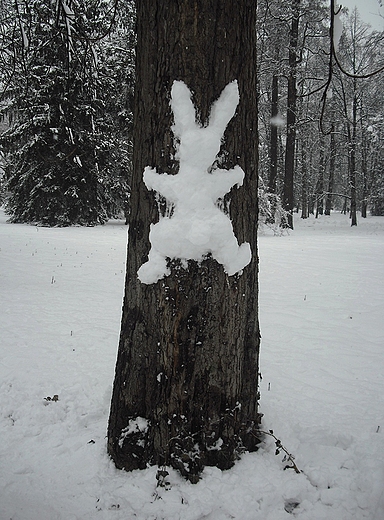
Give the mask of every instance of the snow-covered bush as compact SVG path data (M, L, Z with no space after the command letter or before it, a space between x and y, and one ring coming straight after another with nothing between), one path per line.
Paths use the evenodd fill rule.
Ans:
M259 178L258 200L259 208L259 228L267 227L273 230L274 234L278 235L282 234L288 219L288 213L284 209L280 198L277 194L268 192L264 184L263 180Z
M372 197L371 206L371 215L376 216L384 216L384 197L376 196L377 197Z

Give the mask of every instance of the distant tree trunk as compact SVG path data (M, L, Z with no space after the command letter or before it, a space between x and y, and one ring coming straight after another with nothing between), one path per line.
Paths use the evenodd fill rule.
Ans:
M330 136L330 160L329 175L327 195L326 198L325 215L330 215L332 208L332 195L334 187L335 164L336 154L335 130L335 125L332 124Z
M353 81L354 85L354 92L352 110L352 133L350 143L350 185L351 205L350 210L351 226L357 226L357 214L356 191L356 150L357 142L356 144L357 124L357 92L356 94L357 87L356 85L357 81L355 77Z
M367 164L368 160L368 149L369 147L365 129L362 127L362 148L361 146L362 160L361 164L363 179L363 188L362 199L361 214L362 218L367 218L368 195L369 197L368 188L368 168Z
M272 122L271 126L270 143L270 162L269 185L269 192L276 194L277 186L277 175L278 153L278 129L277 124L273 124L273 118L277 118L279 109L278 106L278 75L274 74L272 78L271 99L271 114Z
M306 139L302 135L301 144L301 159L302 181L302 209L301 218L306 220L309 216L308 195L308 179L307 158L307 154L306 150L307 144Z
M319 177L317 185L316 196L316 217L317 219L319 214L322 215L324 210L323 204L324 182L325 165L324 146L324 139L320 136L320 140L319 173Z
M300 0L292 0L292 15L290 33L289 56L288 91L287 98L287 129L285 159L285 169L283 193L283 202L284 208L288 213L288 218L287 227L293 229L294 186L295 147L296 137L296 112L297 90L296 84L297 74L297 59L298 33L300 16Z
M278 155L278 126L274 120L278 115L278 75L273 73L271 91L271 118L270 141L270 164L268 190L271 193L277 195L277 177ZM271 223L275 223L276 201L276 197L271 197L271 208L270 215L267 220Z
M149 464L171 465L194 483L205 465L215 465L223 469L229 468L244 449L252 451L257 448L258 406L258 355L259 351L257 257L257 108L256 69L256 1L242 0L234 8L232 0L188 1L141 0L137 2L137 55L135 100L133 172L126 283L119 348L108 430L108 451L118 468L129 470L144 468ZM143 170L148 165L166 173L178 173L171 129L173 119L169 102L173 80L183 80L194 94L192 99L200 112L201 124L206 123L212 105L227 84L237 78L241 102L225 134L221 167L241 166L245 172L244 186L231 191L224 204L230 200L230 215L238 243L250 242L253 259L240 275L227 276L222 266L210 257L200 263L189 259L187 268L177 260L169 261L171 274L153 284L145 285L138 280L137 271L147 259L150 246L148 234L150 225L158 220L158 207L164 207L145 186L142 180Z

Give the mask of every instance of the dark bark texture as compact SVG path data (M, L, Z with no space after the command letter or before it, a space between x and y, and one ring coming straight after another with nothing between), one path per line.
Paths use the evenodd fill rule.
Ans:
M231 467L240 452L257 449L259 329L258 325L257 186L257 120L255 0L242 0L235 5L229 0L139 0L137 4L137 72L134 132L135 142L126 284L120 340L108 431L108 451L118 468L132 470L152 464L173 466L194 483L205 465L215 465L223 469ZM215 260L207 258L200 264L191 260L185 270L177 259L170 262L171 274L152 285L142 284L137 277L138 268L147 260L150 245L148 236L150 224L158 221L159 215L154 193L147 190L141 178L146 166L156 167L158 172L177 174L178 164L174 159L173 118L169 102L173 80L183 80L190 89L202 124L206 124L211 106L226 85L236 79L239 85L240 101L236 114L226 129L220 167L231 168L238 163L245 171L244 186L230 192L230 216L238 243L249 242L252 250L252 261L241 274L229 277ZM148 428L130 429L138 416L148 420Z

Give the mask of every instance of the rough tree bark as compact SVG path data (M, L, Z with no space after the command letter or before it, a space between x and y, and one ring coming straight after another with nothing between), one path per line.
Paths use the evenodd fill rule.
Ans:
M119 348L108 430L108 451L118 468L129 470L144 468L149 464L171 465L194 483L205 465L215 465L223 469L230 468L241 451L257 449L258 401L258 354L259 350L257 258L257 155L256 24L256 1L240 0L234 9L232 0L175 0L171 2L160 0L139 0L137 4L137 51L134 137L135 141L126 283ZM215 260L207 258L200 264L189 259L187 270L176 260L170 261L171 274L150 286L138 281L137 270L147 259L150 246L148 235L150 224L159 221L158 208L164 212L162 201L156 202L154 193L147 190L141 178L146 166L156 167L158 172L177 174L178 164L174 157L173 118L170 107L170 90L174 80L183 80L191 90L203 124L207 123L211 105L227 84L236 79L239 85L240 101L237 111L226 131L219 166L229 168L239 164L245 172L244 187L232 190L223 206L229 209L235 235L240 243L250 242L253 259L241 274L229 277Z

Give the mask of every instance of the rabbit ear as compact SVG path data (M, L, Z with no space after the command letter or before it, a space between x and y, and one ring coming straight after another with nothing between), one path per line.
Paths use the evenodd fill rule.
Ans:
M191 99L191 92L185 83L181 81L174 81L171 91L171 106L174 116L175 123L173 127L173 131L176 136L180 138L188 130L196 127L196 118L195 109Z
M209 128L217 129L222 136L229 122L234 115L239 101L239 92L237 80L235 80L228 84L223 90L219 98L214 103L211 110L209 121Z

